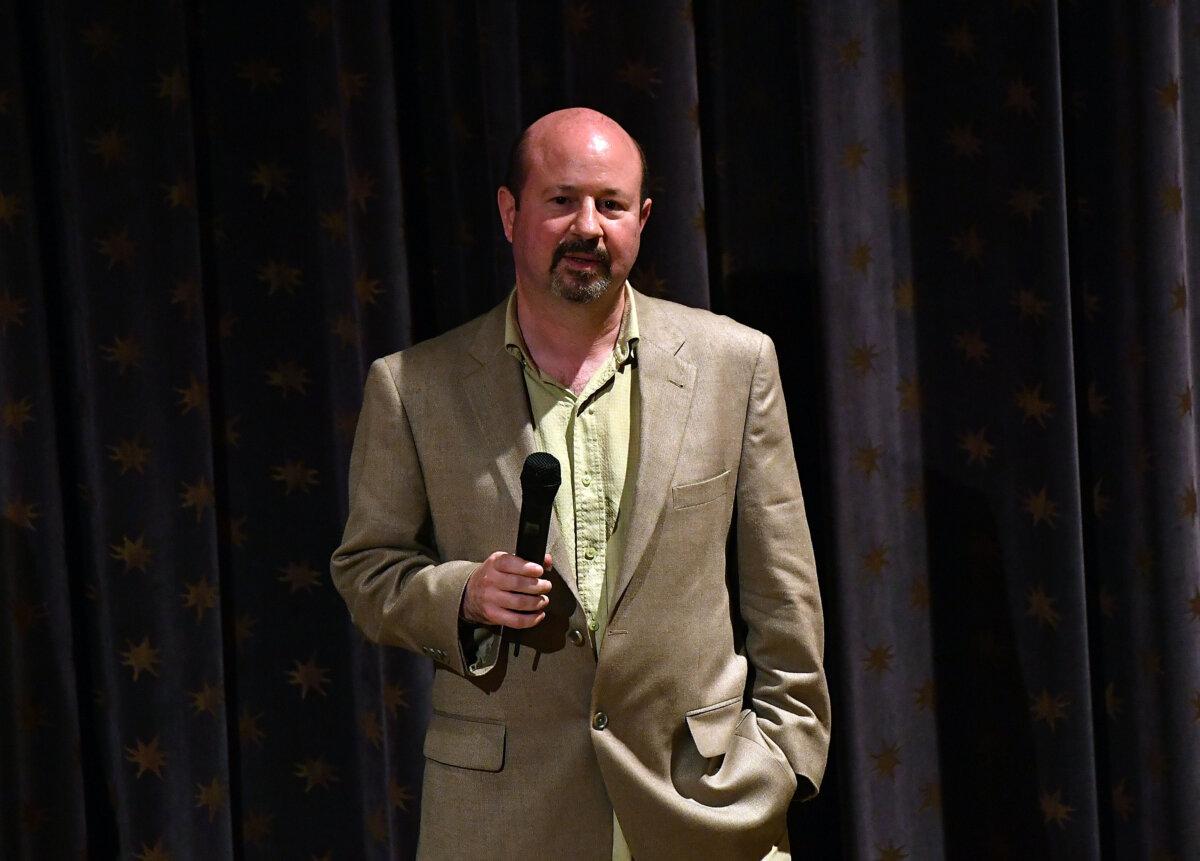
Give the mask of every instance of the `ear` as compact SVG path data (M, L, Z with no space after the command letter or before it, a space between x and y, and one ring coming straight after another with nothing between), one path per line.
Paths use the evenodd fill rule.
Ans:
M651 212L652 203L652 199L646 198L641 207L639 215L639 232L644 228Z
M506 238L511 243L513 239L513 227L517 210L517 202L514 196L506 186L500 186L497 192L497 204Z

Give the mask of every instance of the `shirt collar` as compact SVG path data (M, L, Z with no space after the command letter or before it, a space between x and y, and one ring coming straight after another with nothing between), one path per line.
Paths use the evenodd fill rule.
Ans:
M622 367L636 357L637 344L639 339L637 317L633 292L626 281L623 288L625 292L625 303L623 315L613 353L617 368ZM517 293L514 287L507 302L505 333L505 348L512 356L531 368L536 369L536 364L530 356L518 323L517 312Z

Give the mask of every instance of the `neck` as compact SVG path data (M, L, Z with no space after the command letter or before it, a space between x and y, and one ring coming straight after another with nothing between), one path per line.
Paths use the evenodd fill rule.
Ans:
M590 303L580 304L555 296L545 290L525 289L517 282L517 319L528 351L541 372L578 394L591 376L613 350L624 314L625 294L624 284L614 285L600 298Z

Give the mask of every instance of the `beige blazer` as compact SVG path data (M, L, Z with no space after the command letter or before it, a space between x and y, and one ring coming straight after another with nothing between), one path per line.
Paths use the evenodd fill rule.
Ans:
M823 665L823 624L815 568L773 344L768 337L727 318L638 294L639 452L627 538L601 651L595 658L569 560L558 550L557 524L552 522L553 594L546 621L531 631L505 633L506 644L492 669L479 677L466 673L458 613L465 582L482 559L514 545L523 461L535 444L521 368L504 349L505 304L451 332L375 362L369 372L350 467L350 510L342 544L332 557L332 576L356 623L371 640L423 653L434 660L433 713L427 734L419 856L426 858L610 858L614 809L635 858L761 858L780 835L799 774L805 794L816 793L826 764L830 719ZM736 528L736 574L727 576L726 551L731 524ZM524 643L514 657L511 640Z

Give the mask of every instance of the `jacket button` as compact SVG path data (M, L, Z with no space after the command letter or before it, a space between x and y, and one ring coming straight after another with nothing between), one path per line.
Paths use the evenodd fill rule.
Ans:
M585 643L585 638L582 631L578 629L572 629L569 633L569 638L572 643L577 646L581 646Z
M608 719L606 713L599 711L595 713L592 722L593 728L599 731L603 731L608 725Z

